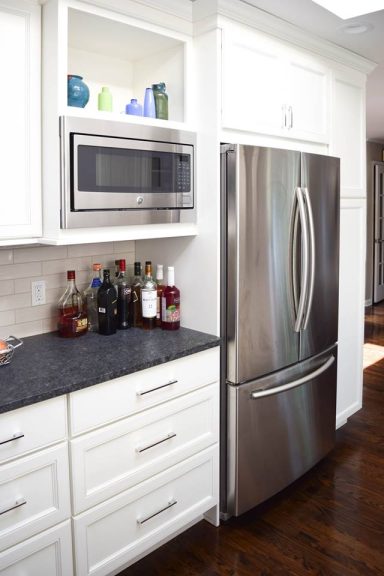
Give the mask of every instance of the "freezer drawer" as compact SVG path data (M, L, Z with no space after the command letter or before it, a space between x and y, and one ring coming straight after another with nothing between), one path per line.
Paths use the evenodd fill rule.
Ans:
M329 452L334 445L335 432L337 355L336 348L315 358L270 376L239 386L228 385L227 474L227 512L232 515L239 515L264 501L284 488L308 470Z

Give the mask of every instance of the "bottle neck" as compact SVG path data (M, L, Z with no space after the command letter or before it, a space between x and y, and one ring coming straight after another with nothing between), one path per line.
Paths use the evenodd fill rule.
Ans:
M171 287L175 286L175 279L174 270L168 270L168 286L172 286Z

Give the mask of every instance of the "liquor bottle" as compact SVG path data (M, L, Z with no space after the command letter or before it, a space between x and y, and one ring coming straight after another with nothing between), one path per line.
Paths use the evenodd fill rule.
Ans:
M130 317L131 321L130 322L132 327L142 327L141 299L141 291L143 284L141 273L141 262L134 262L134 276L131 283L131 287L132 291L131 296L131 305L130 310L131 312Z
M58 327L59 335L65 337L77 337L87 333L87 317L85 308L82 297L75 284L75 271L67 271L67 287L58 304Z
M125 259L119 260L119 274L116 279L117 295L117 329L126 329L131 326L130 319L131 287L130 283L126 275L126 262Z
M88 331L98 331L98 318L97 295L98 290L102 283L101 272L102 266L98 263L94 263L92 267L93 270L92 277L90 284L84 291L84 299L85 303L88 322Z
M162 298L162 318L161 327L165 330L175 330L180 328L180 290L175 286L174 273L174 267L168 267L168 281L167 285L163 291Z
M110 335L116 333L117 317L117 297L116 290L110 279L110 272L108 268L103 271L103 282L98 291L97 296L98 311L99 329L99 333L105 335Z
M165 288L163 276L163 265L159 264L157 266L156 279L155 281L157 285L157 304L156 325L157 327L161 327L161 299L164 288Z
M155 282L152 277L152 265L151 261L146 261L145 266L145 274L143 284L141 291L142 317L142 327L148 330L156 327L157 303L157 287Z

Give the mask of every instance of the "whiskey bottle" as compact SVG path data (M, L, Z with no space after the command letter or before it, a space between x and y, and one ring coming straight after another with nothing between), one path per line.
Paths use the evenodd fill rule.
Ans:
M151 261L146 261L145 266L145 274L143 284L141 291L142 315L142 327L148 330L156 327L157 303L157 287L155 282L152 277L152 265Z
M126 275L126 262L124 258L119 261L119 273L116 279L117 295L117 329L126 329L130 327L130 313L131 293L132 291L130 283Z
M116 290L110 279L110 272L108 268L103 271L103 282L98 291L97 296L98 311L99 333L105 335L110 335L116 333L117 323L117 297Z
M78 337L87 333L87 317L85 308L82 297L75 284L75 271L67 271L67 287L58 304L58 331L60 336L69 338L72 337Z
M168 282L162 294L162 316L161 327L165 330L175 330L180 328L180 290L175 286L174 273L174 267L168 267Z
M130 321L132 327L142 327L141 299L141 291L143 284L141 273L141 262L134 262L134 276L131 283L131 290Z

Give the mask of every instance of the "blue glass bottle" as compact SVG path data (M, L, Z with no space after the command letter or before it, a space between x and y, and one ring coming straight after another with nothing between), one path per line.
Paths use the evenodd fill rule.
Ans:
M138 100L134 98L132 98L129 104L126 105L126 114L142 116L143 112L142 105L136 101Z
M145 92L144 105L144 116L154 118L156 118L155 102L152 88L146 88Z
M89 100L89 89L87 85L83 81L83 77L76 75L67 75L67 100L68 106L79 107L84 108Z

